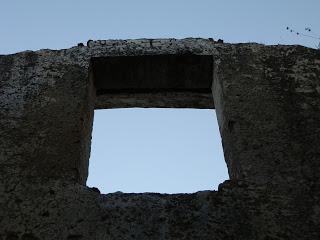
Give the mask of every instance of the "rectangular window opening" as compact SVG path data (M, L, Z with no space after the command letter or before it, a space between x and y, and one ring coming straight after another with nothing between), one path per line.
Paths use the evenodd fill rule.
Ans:
M91 187L97 187L102 193L123 192L132 192L189 193L206 190L216 190L219 184L229 178L226 164L224 160L222 145L215 110L209 109L165 109L153 108L149 109L137 108L127 108L125 109L115 109L95 110L91 151L91 156L89 162L89 174L87 185Z

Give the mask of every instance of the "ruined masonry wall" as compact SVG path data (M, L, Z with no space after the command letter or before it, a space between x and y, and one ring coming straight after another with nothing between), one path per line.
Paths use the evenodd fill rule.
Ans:
M93 41L87 46L79 46L61 50L50 50L28 51L10 55L0 55L0 240L75 239L202 239L247 239L320 239L320 92L320 52L300 46L267 46L256 44L229 44L217 43L211 40L190 38L181 40L171 39L153 39ZM222 139L230 180L221 184L218 191L205 191L192 194L166 194L148 193L134 194L118 193L103 195L96 190L85 186L88 171L93 115L94 108L136 106L136 102L126 95L115 95L96 98L94 81L90 75L90 61L93 57L116 56L158 55L161 54L182 54L213 55L213 72L212 93ZM190 101L196 109L208 105L207 96L197 94L185 95L168 95L168 102L162 95L146 94L140 96L139 107L160 106L164 107L183 106L190 96L200 102ZM175 97L186 100L176 104Z

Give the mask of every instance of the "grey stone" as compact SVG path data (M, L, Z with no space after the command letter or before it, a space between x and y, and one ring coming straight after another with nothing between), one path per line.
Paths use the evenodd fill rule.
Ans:
M320 239L320 143L320 52L300 46L266 46L258 44L235 44L217 43L211 40L189 38L180 40L172 39L155 39L88 41L88 46L79 46L56 51L52 50L28 51L10 55L0 55L0 239L174 239L264 239ZM165 194L151 193L131 194L118 192L104 195L98 189L86 187L90 151L93 114L94 109L119 107L171 107L212 108L216 109L230 179L220 184L218 191L206 191L189 194ZM101 87L100 82L109 77L103 71L98 78L93 59L133 56L156 56L160 55L183 56L213 56L211 83L199 88L202 78L189 85L183 81L178 85L172 85L176 78L171 78L162 86L157 78L133 78L130 87L125 81L114 89L110 88L112 81ZM155 74L161 74L161 68L154 65L145 68ZM197 71L195 77L205 76L206 72ZM151 86L139 91L139 84ZM123 71L128 75L129 71L124 64Z

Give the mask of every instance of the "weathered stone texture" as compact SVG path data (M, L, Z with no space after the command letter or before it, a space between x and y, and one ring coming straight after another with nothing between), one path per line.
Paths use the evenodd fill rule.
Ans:
M0 240L19 239L168 239L262 239L320 239L320 90L320 51L297 46L267 46L256 44L220 44L204 39L163 39L157 40L141 39L137 40L122 40L92 41L89 47L77 47L56 51L51 50L29 51L0 57ZM103 195L96 190L85 186L87 176L94 108L111 108L115 107L171 107L216 108L230 180L221 184L218 191L207 191L190 194L161 194L153 193L131 194L118 193ZM96 96L95 77L90 63L92 58L100 57L156 55L160 54L195 55L211 55L213 59L212 93L197 92L193 87L187 91L175 91L170 90L153 92L110 92Z
M228 161L231 178L251 180L256 183L278 182L297 182L305 178L304 173L309 168L319 169L319 160L316 156L320 153L319 136L320 107L319 88L319 77L320 71L319 52L301 47L277 47L251 46L243 45L236 48L232 47L222 52L222 57L216 61L215 67L214 96L218 113L219 123L222 135L226 157Z
M75 179L84 183L86 178L80 180L81 175L86 176L87 166L84 162L89 156L86 149L87 141L85 132L90 131L92 118L85 116L89 113L90 83L88 79L86 70L76 65L56 63L54 58L49 58L46 54L26 52L13 56L4 57L4 62L11 61L7 67L11 71L1 74L1 115L0 123L3 128L1 132L1 148L3 157L1 163L1 176L6 177L7 172L14 173L15 177L21 177L21 179L46 178L54 178Z

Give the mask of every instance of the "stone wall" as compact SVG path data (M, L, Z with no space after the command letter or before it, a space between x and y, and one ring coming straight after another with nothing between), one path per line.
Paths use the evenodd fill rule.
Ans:
M88 46L80 46L56 51L52 50L28 51L0 57L0 240L73 239L218 239L320 239L320 86L320 52L300 46L267 46L256 44L225 44L203 39L141 39L128 40L91 41ZM85 187L88 172L93 114L94 108L110 108L115 107L184 107L216 109L230 180L220 184L218 191L207 191L190 194L166 194L148 193L134 194L118 193L102 195L97 189ZM99 86L92 61L97 58L135 56L149 56L168 55L199 55L212 56L212 92L197 90L197 83L182 91L166 86L159 91L137 91L134 83L129 90L124 85L121 91L108 91L98 94Z

